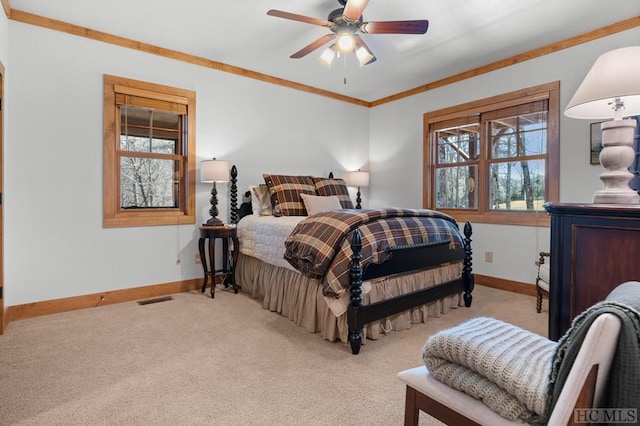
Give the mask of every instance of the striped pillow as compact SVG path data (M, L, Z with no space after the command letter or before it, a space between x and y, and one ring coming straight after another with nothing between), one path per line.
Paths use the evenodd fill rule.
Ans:
M346 183L343 179L326 178L318 177L313 177L316 194L320 196L329 196L334 195L338 197L338 198L343 209L353 209L354 206L350 197Z
M271 195L271 201L273 208L273 216L281 215L286 216L306 216L307 214L303 201L300 196L301 193L316 195L313 179L309 176L298 176L282 175L264 174L263 177Z

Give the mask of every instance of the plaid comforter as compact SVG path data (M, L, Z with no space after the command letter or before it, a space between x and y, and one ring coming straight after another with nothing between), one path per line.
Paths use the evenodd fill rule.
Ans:
M284 257L292 266L306 276L323 280L323 295L340 296L349 286L349 271L351 251L350 244L350 233L357 228L361 231L362 238L362 258L361 263L363 267L371 263L383 263L390 255L386 249L394 247L447 240L451 242L451 248L455 249L463 247L463 241L455 220L450 216L431 210L403 209L388 208L384 209L339 210L310 216L299 223L285 242L286 251Z

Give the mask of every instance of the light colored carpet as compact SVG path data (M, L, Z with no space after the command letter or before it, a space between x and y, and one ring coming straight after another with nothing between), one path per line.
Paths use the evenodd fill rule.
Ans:
M12 322L0 340L0 424L5 425L302 425L402 425L405 387L396 379L397 372L421 364L421 348L430 334L475 316L492 316L544 335L547 331L547 313L535 314L535 298L476 285L473 307L455 310L405 331L394 332L376 341L367 341L359 355L353 356L345 343L330 343L304 330L285 318L262 309L259 303L242 294L219 290L214 300L198 292L178 294L170 301L142 306L132 302ZM439 424L421 413L421 425Z

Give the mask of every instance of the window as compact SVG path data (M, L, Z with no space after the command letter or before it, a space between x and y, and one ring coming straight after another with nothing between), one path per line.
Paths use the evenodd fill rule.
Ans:
M104 227L110 227L184 224L195 223L195 93L191 91L104 75L104 196Z
M425 156L425 180L424 193L425 207L442 211L455 217L460 221L541 226L548 225L549 221L542 204L549 201L558 201L559 189L559 134L559 83L555 82L426 114L424 118L425 134L424 148Z

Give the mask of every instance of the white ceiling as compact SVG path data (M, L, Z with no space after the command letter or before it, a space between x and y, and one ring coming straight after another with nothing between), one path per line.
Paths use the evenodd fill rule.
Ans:
M299 59L289 59L290 55L330 31L318 26L267 16L267 10L276 9L326 20L329 12L341 6L336 0L87 0L10 0L10 7L97 30L179 51L367 101L373 101L496 61L611 24L640 15L640 0L371 0L363 14L365 21L428 19L430 24L426 35L381 35L364 34L361 36L379 59L375 62L360 69L354 57L348 56L346 63L335 60L330 70L316 60L322 49Z

